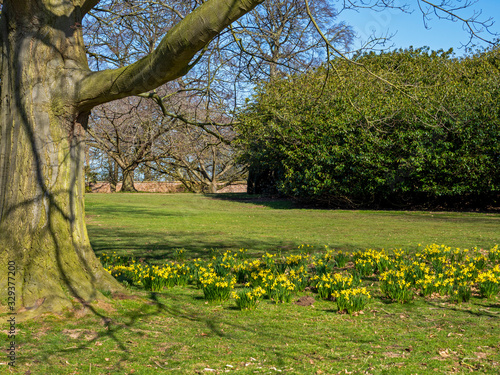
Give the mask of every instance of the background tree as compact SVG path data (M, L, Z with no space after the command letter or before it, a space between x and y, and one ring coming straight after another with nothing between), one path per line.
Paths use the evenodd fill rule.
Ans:
M86 186L87 192L91 192L91 184L100 181L104 181L109 183L111 193L112 192L116 192L117 185L121 179L119 168L117 164L106 152L94 147L89 147L89 151L85 160L86 164L85 169ZM88 178L92 175L91 179Z
M154 164L155 170L173 177L184 185L188 191L210 193L214 193L223 188L244 179L246 167L236 162L235 151L231 144L234 137L234 133L231 127L210 125L204 129L180 122L175 131L165 135L169 139L164 141L164 144L169 145L168 157L158 158ZM209 134L205 129L210 130Z
M304 2L300 0L284 0L279 2L271 1L266 1L260 6L247 14L231 26L231 32L238 48L234 52L238 58L232 60L234 64L238 63L238 71L242 74L239 78L240 82L267 80L289 73L302 72L319 65L325 58L322 38L316 31L312 22L304 8ZM337 17L336 3L325 0L317 0L310 3L310 11L330 42L341 49L346 50L352 41L353 35L352 29L343 22L334 23Z
M123 181L121 191L136 191L134 184L134 174L139 165L153 161L164 156L155 152L159 138L173 129L173 121L163 116L154 103L142 103L145 101L138 98L127 98L113 103L112 107L105 105L100 106L93 113L91 122L87 131L90 136L88 144L93 147L101 150L111 157L121 169Z

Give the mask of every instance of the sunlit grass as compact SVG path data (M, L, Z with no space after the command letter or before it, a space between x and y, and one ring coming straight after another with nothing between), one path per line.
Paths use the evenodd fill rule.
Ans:
M210 249L231 250L246 248L252 254L261 254L271 250L296 251L299 244L308 244L317 249L325 245L338 250L413 248L419 243L442 243L457 247L488 247L500 241L500 214L441 212L369 211L326 210L312 209L295 209L290 201L238 200L220 199L216 196L208 196L189 194L87 194L86 199L87 224L91 242L96 253L117 251L123 255L134 255L155 261L166 259L175 259L177 249L185 249L186 258L205 257L210 254ZM230 198L244 198L249 196L233 194Z

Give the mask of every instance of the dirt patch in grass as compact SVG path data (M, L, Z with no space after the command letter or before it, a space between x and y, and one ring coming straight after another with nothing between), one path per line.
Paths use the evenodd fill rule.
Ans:
M89 330L83 329L64 329L61 333L72 339L83 339L87 341L95 340L99 335L95 332Z
M313 305L315 301L314 297L310 296L301 296L295 303L296 305L303 306L311 306Z
M136 300L140 299L138 297L133 295L127 294L120 292L115 292L117 293L113 293L111 297L112 299L123 300Z

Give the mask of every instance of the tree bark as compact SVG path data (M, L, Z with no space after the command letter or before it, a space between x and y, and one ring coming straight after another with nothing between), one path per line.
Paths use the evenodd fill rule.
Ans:
M118 166L116 162L113 158L109 157L108 156L109 170L109 175L110 191L112 192L116 192L116 188L118 181L118 174L119 176Z
M213 194L217 193L218 190L217 181L216 179L213 180L208 182L210 183L206 184L208 185L208 193Z
M133 169L128 169L122 170L123 178L122 186L120 191L125 192L137 192L137 191L134 185L134 174L135 168Z

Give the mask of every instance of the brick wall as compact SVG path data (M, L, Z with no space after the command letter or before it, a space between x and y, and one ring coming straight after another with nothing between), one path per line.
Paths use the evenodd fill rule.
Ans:
M179 182L134 182L135 188L139 191L145 192L166 193L176 193L185 191L184 186ZM91 193L111 193L110 183L106 182L98 182L91 185ZM224 188L218 191L220 193L229 193L246 192L247 186L248 185L241 183L233 185ZM116 191L120 191L122 183L118 183L116 187Z

